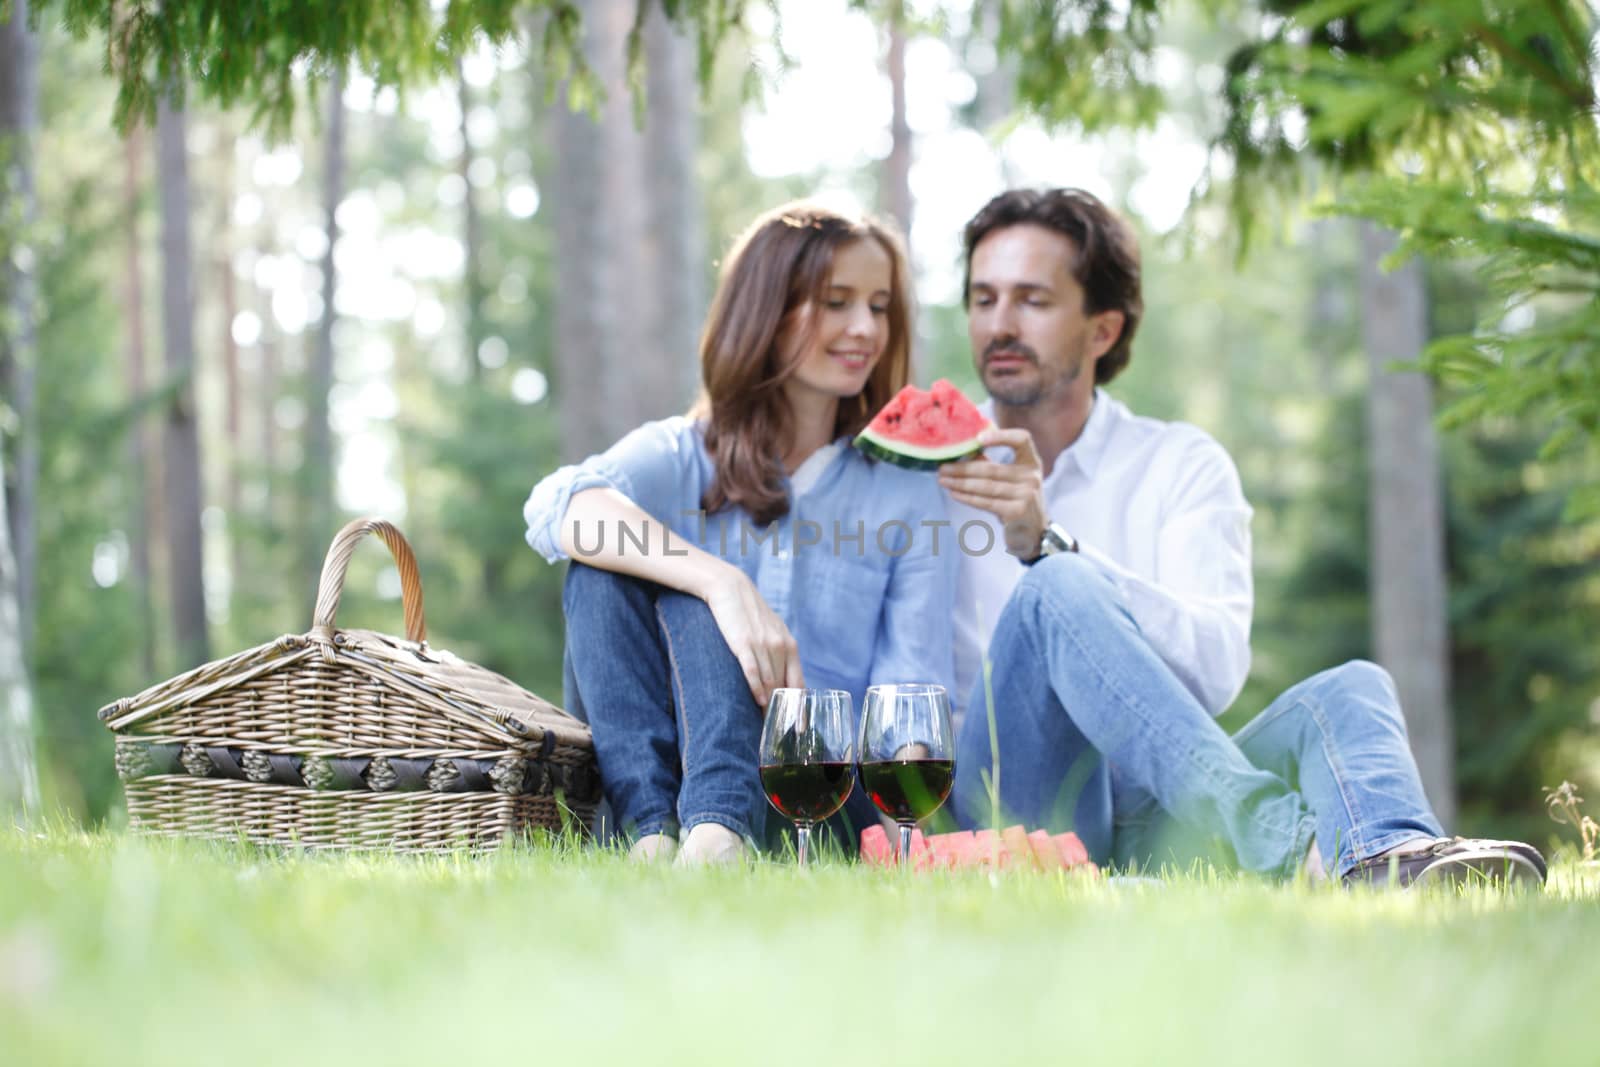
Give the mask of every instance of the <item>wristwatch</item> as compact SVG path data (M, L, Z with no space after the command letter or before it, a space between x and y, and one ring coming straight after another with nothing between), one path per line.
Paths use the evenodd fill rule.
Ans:
M1073 553L1079 552L1079 545L1077 539L1056 522L1047 522L1042 534L1038 554L1031 559L1021 561L1026 565L1031 566L1047 556L1068 552Z

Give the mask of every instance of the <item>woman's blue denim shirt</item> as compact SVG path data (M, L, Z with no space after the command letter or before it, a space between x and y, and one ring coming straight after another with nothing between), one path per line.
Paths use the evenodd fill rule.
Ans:
M945 499L934 476L870 460L851 447L842 448L810 488L792 500L789 513L765 527L758 527L742 509L728 508L707 516L701 505L714 473L700 422L679 416L641 426L604 453L556 471L537 483L524 507L528 543L551 563L564 559L558 531L573 493L598 486L615 488L681 538L740 567L796 639L807 686L844 689L852 693L857 717L868 684L934 682L953 690L952 613L959 545L946 517ZM639 545L640 531L617 531L609 522L603 536L624 551L682 551L682 543ZM597 546L579 542L576 549L595 551Z

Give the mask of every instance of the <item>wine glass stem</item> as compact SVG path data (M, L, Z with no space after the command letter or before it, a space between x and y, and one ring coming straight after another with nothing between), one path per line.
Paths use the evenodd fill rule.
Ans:
M811 824L807 822L796 822L797 848L797 865L802 868L807 867L811 832Z
M910 861L910 851L914 824L900 823L898 827L899 831L899 860L902 865L908 865Z

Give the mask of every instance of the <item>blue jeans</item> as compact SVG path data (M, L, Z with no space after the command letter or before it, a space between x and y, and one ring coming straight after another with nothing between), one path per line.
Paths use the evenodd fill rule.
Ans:
M994 815L984 777L998 766L1001 818L1055 831L1075 830L1097 862L1144 857L1163 820L1199 835L1220 838L1245 869L1286 877L1294 874L1315 838L1330 874L1341 875L1358 862L1411 838L1442 834L1424 795L1393 684L1380 667L1359 660L1322 673L1293 687L1231 739L1158 657L1121 601L1113 579L1081 555L1063 554L1042 560L1021 580L998 621L989 649L998 762L990 746L990 720L981 684L973 695L958 739L955 815L964 826L992 825Z
M604 792L619 827L632 837L687 828L714 821L753 841L762 838L767 804L760 786L757 759L762 717L739 666L703 600L659 585L575 563L570 565L562 596L566 626L567 702L581 709L591 728Z

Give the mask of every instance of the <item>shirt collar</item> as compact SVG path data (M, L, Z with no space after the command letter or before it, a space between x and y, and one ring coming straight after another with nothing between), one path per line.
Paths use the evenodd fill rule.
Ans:
M1062 462L1073 461L1084 476L1092 478L1107 448L1120 404L1098 387L1094 390L1094 398L1090 414L1077 440L1064 451L1052 473L1061 469ZM987 418L994 421L994 401L989 397L980 406L980 411Z
M1117 402L1098 387L1094 391L1093 404L1088 418L1078 438L1063 454L1063 458L1073 460L1085 477L1093 477L1104 454L1111 435L1112 425L1115 420Z

